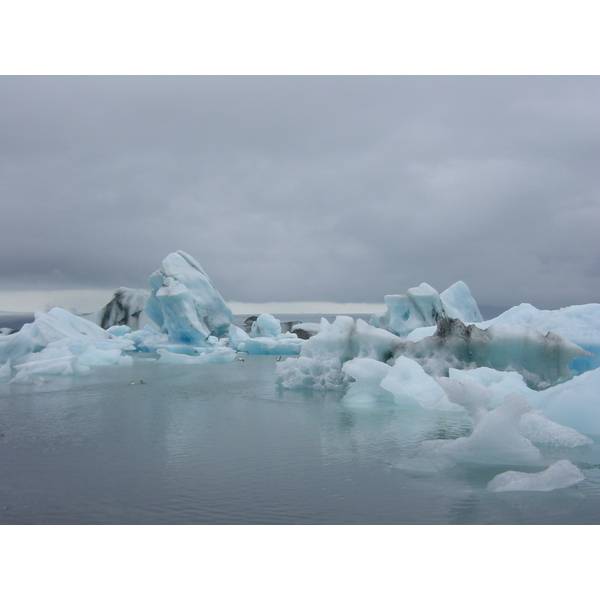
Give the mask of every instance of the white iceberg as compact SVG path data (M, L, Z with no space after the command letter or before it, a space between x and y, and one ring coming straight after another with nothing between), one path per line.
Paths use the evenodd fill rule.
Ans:
M168 255L164 260L161 268L153 273L149 280L152 292L145 305L145 311L148 317L158 325L162 332L167 334L172 343L182 343L194 346L203 346L210 345L209 336L220 337L226 335L233 318L231 311L198 262L185 252L179 251Z
M457 318L464 322L472 323L482 321L481 315L477 305L467 285L463 281L458 281L440 294L430 285L423 283L419 287L410 288L405 294L395 295L385 295L384 300L387 307L385 311L373 314L371 318L371 325L385 329L401 337L405 337L416 329L429 326L435 326L441 317Z
M401 404L407 403L421 406L428 409L447 410L457 410L458 406L449 401L444 390L433 377L429 376L418 363L404 356L400 356L386 374L380 383L380 387L392 394L396 403Z
M265 337L276 338L282 334L282 329L280 321L270 314L260 314L251 326L250 337L256 338L259 337Z
M382 387L381 382L386 376L392 367L382 362L369 358L355 358L343 364L342 371L347 375L354 379L343 399L344 402L352 404L369 404L380 399L387 400L393 400L393 395Z
M121 339L101 340L71 339L66 338L50 343L40 351L28 354L13 363L13 367L16 373L9 383L27 383L38 376L57 376L82 374L88 372L91 367L129 365L133 362L130 356L123 354L123 350L130 350L132 346L128 340Z
M18 332L0 338L0 365L11 359L16 360L28 354L40 351L51 343L64 339L85 340L102 340L111 339L113 336L100 327L59 307L55 307L47 313L36 312L34 322L25 324Z
M556 423L550 419L539 410L533 410L523 415L519 424L519 429L522 435L536 445L569 448L574 448L591 444L594 441L570 427Z
M263 337L252 337L237 326L230 325L228 343L229 347L239 352L254 355L299 355L304 340L295 334L287 332ZM272 332L278 331L274 328Z
M536 491L546 492L561 489L575 485L585 479L583 472L567 459L556 462L545 470L537 473L527 473L515 471L509 471L499 474L490 481L487 488L491 492Z
M356 322L349 316L338 316L332 324L322 318L319 333L304 342L298 358L290 358L277 364L278 383L285 388L315 388L320 389L345 387L350 381L350 376L342 370L343 364L354 358L369 358L382 362L387 362L393 357L398 345L403 342L391 332L371 326L359 318Z
M227 363L235 361L236 353L233 349L222 346L208 349L198 348L198 354L194 355L172 352L165 348L159 348L157 352L161 364L192 364L190 365L217 363Z
M530 404L556 423L575 429L581 434L592 435L600 435L600 368L581 374L566 382L534 394L528 397Z
M523 396L515 393L507 396L503 405L479 415L478 420L470 436L449 440L430 440L422 443L420 457L425 458L434 458L442 456L447 456L458 462L482 464L533 465L542 463L542 455L539 449L529 440L522 435L519 429L519 423L522 416L531 409Z

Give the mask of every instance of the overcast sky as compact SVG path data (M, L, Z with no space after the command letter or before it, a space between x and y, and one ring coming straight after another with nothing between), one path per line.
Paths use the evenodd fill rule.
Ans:
M479 304L506 306L526 302L545 308L600 301L600 77L361 77L4 77L0 77L0 290L148 287L147 280L168 253L181 249L198 259L225 299L252 302L312 300L343 302L381 302L386 294L402 293L424 281L441 291L459 279L467 283Z

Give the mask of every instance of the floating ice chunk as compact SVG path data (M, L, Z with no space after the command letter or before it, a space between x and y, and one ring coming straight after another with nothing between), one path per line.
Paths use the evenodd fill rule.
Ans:
M371 325L385 329L401 337L405 337L409 332L417 328L436 324L440 316L444 315L443 307L438 293L433 287L423 282L420 286L409 289L405 294L393 295L385 295L384 300L387 307L386 311L373 314L371 318Z
M514 392L518 393L528 398L535 393L526 384L521 374L513 371L501 371L487 367L480 367L475 369L461 370L449 368L449 378L453 380L464 381L470 381L485 387L491 391L492 395L487 395L487 409L493 408L503 403L507 394Z
M28 354L38 352L53 342L64 339L85 340L107 340L113 337L100 327L59 307L55 307L47 313L36 312L34 322L26 324L16 333L0 338L0 365L10 358L15 360Z
M380 383L381 388L393 394L394 399L397 404L416 404L428 409L449 410L457 410L457 406L451 403L443 390L433 377L427 374L417 362L408 358L401 356L396 361Z
M83 373L90 370L88 366L76 367L76 355L70 355L52 358L44 359L42 355L43 351L34 355L37 359L32 361L14 366L17 373L9 383L28 383L36 376L46 375L55 376L61 376L72 375L76 373Z
M344 402L356 404L371 403L380 399L389 400L393 400L393 395L380 387L381 380L387 375L391 368L389 365L370 358L355 358L345 363L342 367L342 372L356 380L350 386L346 394L343 399Z
M100 310L88 315L84 315L85 318L105 329L115 326L126 325L135 330L146 325L145 318L143 311L149 295L147 291L121 287L114 291L112 299Z
M363 319L357 319L350 337L350 356L355 357L372 358L384 362L391 361L403 342L396 335L368 324Z
M522 435L537 445L571 448L592 444L592 440L574 429L557 423L551 420L540 411L533 410L523 415L519 424L519 429Z
M281 322L270 314L261 314L252 324L250 333L250 337L256 338L257 337L270 337L274 338L280 336L282 333Z
M503 371L517 371L523 376L528 386L534 388L544 388L572 375L568 367L570 361L587 353L582 348L551 332L544 335L529 328L517 326L494 326L484 330L474 325L467 326L459 320L443 317L439 319L435 335L423 339L417 342L406 342L398 348L398 353L416 359L429 375L448 376L450 368L467 369L484 366Z
M462 281L458 281L440 294L440 299L446 316L452 318L457 318L466 323L473 323L483 321L480 311L467 285Z
M211 349L198 348L199 354L193 356L185 354L171 352L163 348L158 349L159 359L161 363L172 364L197 364L220 363L229 363L235 360L236 353L233 349L221 346Z
M485 330L493 325L510 326L519 326L537 330L543 334L552 332L568 340L594 355L586 355L576 359L569 366L576 375L600 367L600 304L577 305L555 310L540 310L529 304L524 303L511 308L495 318L481 323L477 326Z
M532 391L526 387L521 377L514 373L503 373L484 368L471 371L461 372L451 369L451 378L436 377L437 383L444 389L450 400L465 408L471 420L476 426L490 409L499 405L499 397L502 396L502 403L506 396L506 392L515 393L525 387L526 394L520 394L527 399L533 398L541 393ZM519 431L521 435L535 444L540 445L572 448L593 443L590 439L571 428L559 424L549 419L538 410L532 410L524 413L519 422ZM504 375L516 375L516 377L501 377Z
M499 474L490 481L487 487L488 491L495 492L526 491L537 491L546 492L561 489L575 485L585 479L584 473L572 463L568 460L560 460L549 467L545 470L538 473L526 473L515 471L509 471Z
M467 285L463 281L458 281L440 294L432 287L426 283L414 288L410 288L405 294L384 296L384 301L387 307L385 311L373 314L370 321L373 326L380 327L404 338L416 329L436 325L440 318L446 316L459 319L464 322L469 323L482 321L482 317L475 301Z
M171 341L177 343L187 343L194 346L208 345L207 339L212 335L218 337L225 335L232 320L231 311L198 262L185 252L180 251L167 255L161 268L153 273L149 280L152 292L145 305L145 312L161 329L163 333L167 333Z
M341 369L342 364L337 358L321 359L300 356L296 358L289 358L276 364L277 383L285 388L294 389L310 388L323 390L328 389L334 389L346 387L349 382L349 377Z
M573 428L582 434L593 435L600 435L600 369L596 369L577 376L570 380L532 395L529 400L533 407L540 409L548 418L557 423Z
M51 343L39 352L32 353L21 358L13 365L17 373L10 383L21 383L30 381L34 377L45 375L52 376L75 375L88 372L93 367L124 365L129 365L133 362L131 357L123 355L122 351L123 347L127 347L128 342L120 339L112 340L97 340L63 339Z
M360 319L355 322L350 316L338 316L333 323L329 323L326 319L322 319L319 333L304 342L299 357L278 363L276 369L279 384L286 388L299 387L311 387L322 389L330 385L334 387L345 387L349 382L349 376L342 371L342 365L353 358L370 358L383 362L391 359L401 341L398 337L388 332L369 325Z
M421 443L421 457L429 458L443 455L447 455L459 462L487 464L503 464L510 465L539 464L542 459L541 453L529 440L522 436L519 430L519 423L522 416L531 409L523 396L514 393L507 396L504 404L483 415L475 426L471 435L452 440L432 440Z
M470 419L474 425L477 425L485 415L489 412L488 407L489 401L493 396L493 392L487 388L473 381L463 381L440 377L436 377L435 381L446 394L448 399L453 403L465 409Z
M294 334L290 333L280 334L276 337L258 337L252 338L243 330L233 325L230 325L228 343L230 348L253 355L299 355L304 341Z
M146 328L126 333L123 337L130 341L134 346L135 351L146 353L155 353L157 349L171 345L167 334L161 333L151 326L144 327Z
M117 325L107 328L108 333L109 333L114 336L119 337L126 335L124 334L128 334L132 331L130 327L126 325Z

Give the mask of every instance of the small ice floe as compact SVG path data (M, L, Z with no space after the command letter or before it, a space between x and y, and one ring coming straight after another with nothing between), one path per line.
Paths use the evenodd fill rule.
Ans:
M492 492L527 491L537 491L546 492L569 487L583 481L585 477L582 471L571 462L565 459L555 463L545 470L537 473L527 473L515 471L509 471L499 474L487 484L487 489Z

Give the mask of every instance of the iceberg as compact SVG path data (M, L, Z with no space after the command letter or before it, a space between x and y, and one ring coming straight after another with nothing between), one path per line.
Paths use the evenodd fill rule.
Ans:
M600 435L600 402L598 392L600 388L600 368L590 371L541 391L533 390L527 386L521 375L515 372L502 372L487 368L479 368L462 371L450 368L449 379L478 385L473 394L480 400L480 410L492 409L503 403L506 395L514 392L524 396L533 410L522 418L520 426L522 433L537 444L573 447L590 443L586 435ZM446 389L448 385L442 377L435 380Z
M127 343L116 343L113 348L106 344L101 344L87 341L63 339L52 343L42 350L28 355L14 365L16 373L9 383L28 383L37 377L44 376L58 376L82 374L88 372L91 367L98 367L124 365L132 365L132 357L123 354L123 350L129 347Z
M278 367L279 383L284 387L300 385L322 387L324 381L334 382L335 387L349 384L349 376L341 370L344 363L354 358L372 358L392 365L402 357L416 361L428 376L449 376L450 369L465 370L486 367L499 371L517 372L531 389L543 389L572 377L569 365L573 360L590 353L550 331L544 335L529 327L496 325L484 330L472 324L468 326L459 320L444 316L439 318L434 334L415 342L406 340L386 330L368 324L359 318L356 322L350 317L338 316L332 325L323 318L319 333L305 342L300 353L300 357L323 363L320 367L309 367L311 361L303 360L294 364L290 358ZM293 372L296 368L320 374L317 380ZM332 371L331 376L322 378L323 369Z
M528 398L531 405L540 410L543 414L557 423L572 428L585 435L600 435L600 369L595 369L577 376L561 384L536 393Z
M153 273L149 280L152 291L145 304L145 311L149 318L156 323L162 332L167 334L171 342L200 346L212 345L208 340L211 336L219 338L226 335L233 318L232 312L198 262L182 250L168 255L162 262L162 267Z
M409 289L405 294L395 295L385 295L384 300L387 307L386 311L372 314L371 325L385 329L403 338L414 329L426 326L435 325L440 317L445 314L438 292L428 284L423 282L420 286Z
M487 367L500 371L515 371L521 374L529 387L536 389L542 389L573 376L568 364L575 359L590 354L579 346L552 332L544 334L530 327L515 325L506 326L499 324L482 329L473 324L468 326L459 320L445 317L439 319L435 333L416 342L407 341L396 350L401 354L417 361L429 375L447 376L450 368L465 370L480 367Z
M371 326L361 319L355 320L347 316L337 316L333 323L329 323L324 317L321 321L319 332L303 343L299 357L288 359L279 363L276 368L278 384L285 388L310 388L321 389L346 387L350 382L350 375L342 370L343 364L354 358L369 358L385 363L392 359L398 346L403 343L401 339L388 331Z
M552 332L579 346L589 353L573 361L570 366L575 375L600 367L600 304L575 305L555 310L540 310L529 304L524 303L511 308L495 318L478 324L480 328L487 329L493 326L513 327L517 326L536 330L543 334Z
M518 394L514 393L508 395L502 405L488 412L479 413L470 436L449 440L431 440L421 443L421 458L434 458L446 455L457 462L484 464L525 465L536 465L542 463L542 455L539 449L529 440L522 435L519 429L519 424L523 415L531 409L524 397Z
M253 322L251 326L250 337L256 338L259 337L263 337L276 338L282 334L282 329L280 321L271 315L269 314L261 314Z
M252 337L238 327L230 324L228 343L229 347L239 352L254 355L299 355L304 340L291 333L281 333L276 336Z
M422 327L435 326L441 317L449 317L459 319L464 322L479 322L483 320L477 305L467 285L463 281L458 281L440 294L431 286L426 283L414 288L410 288L405 294L395 295L385 295L384 300L387 307L386 311L372 314L371 325L385 329L401 337L405 337L414 330Z
M571 461L564 459L555 463L543 471L536 473L527 473L515 471L508 471L500 474L495 477L488 484L487 489L492 492L531 491L547 492L572 486L583 481L585 477L582 471L574 465Z
M209 349L198 349L198 354L194 355L172 352L165 348L159 348L157 351L161 364L189 364L193 365L215 363L226 363L235 361L236 352L232 349L223 346Z
M468 323L477 323L483 321L483 319L477 304L472 295L468 286L462 281L458 281L440 294L440 299L444 312L447 317L459 319L463 322Z
M142 328L149 323L143 312L149 294L142 290L131 289L125 287L121 287L114 291L112 299L100 310L88 315L81 315L85 318L98 325L104 329L108 329L113 326L128 326L130 329L135 330Z
M346 362L342 367L342 371L347 375L354 379L354 383L350 384L347 392L343 398L343 402L354 404L369 404L380 399L386 400L393 399L393 395L382 387L381 383L388 373L391 367L385 363L369 358L355 358Z
M448 410L459 410L456 405L449 401L444 390L434 378L428 375L418 363L404 356L400 356L386 374L380 383L380 387L392 394L397 404L407 403L420 406L427 409Z
M100 327L59 307L55 307L47 313L36 312L33 323L27 323L17 332L0 338L0 364L4 364L8 359L16 360L28 354L38 352L53 342L65 339L84 340L110 340L113 336Z
M588 445L594 443L591 439L570 427L559 424L551 420L539 410L532 410L521 417L519 425L519 429L522 435L538 446L549 446L567 448L574 448Z

